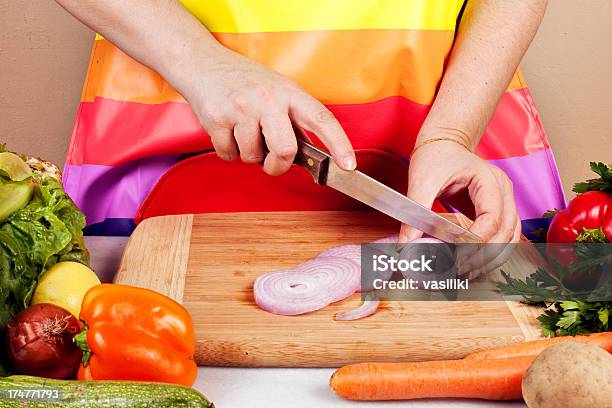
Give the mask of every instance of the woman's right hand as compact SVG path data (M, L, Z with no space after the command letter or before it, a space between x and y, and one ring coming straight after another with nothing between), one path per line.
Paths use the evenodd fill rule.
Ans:
M211 139L218 156L226 161L238 158L247 163L263 163L263 170L270 175L279 175L289 170L297 151L297 145L292 123L315 134L328 148L338 166L350 171L356 167L355 155L350 142L340 124L328 109L295 83L276 72L220 46L177 66L180 76L171 81L190 104L200 123Z
M353 149L343 129L332 113L296 84L274 71L252 61L222 46L206 28L177 1L143 2L139 0L107 0L103 1L57 0L58 3L80 20L112 42L133 58L158 72L188 101L203 127L210 136L214 147L220 158L232 160L238 157L249 163L263 162L264 171L272 175L282 174L289 169L298 150L292 123L315 134L327 147L339 167L352 171L356 165Z

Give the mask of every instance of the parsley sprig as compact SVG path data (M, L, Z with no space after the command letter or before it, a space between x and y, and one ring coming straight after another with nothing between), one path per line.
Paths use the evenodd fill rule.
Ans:
M502 271L506 283L498 285L500 292L506 296L518 295L522 297L526 303L548 307L538 319L541 325L542 334L547 337L559 335L572 335L606 331L612 330L609 323L609 318L612 311L612 292L612 276L610 269L612 258L608 245L576 243L575 247L576 261L568 267L563 267L554 260L550 260L551 268L562 278L558 280L544 268L540 267L524 280L514 278ZM602 280L595 289L587 290L579 290L563 286L563 277L570 276L575 273L595 270L603 268Z
M601 162L591 162L590 165L591 170L600 176L599 178L587 180L586 182L575 183L573 190L576 194L581 194L588 191L593 191L612 192L612 164L608 165Z
M574 336L578 334L587 334L595 332L599 332L610 331L609 318L612 311L612 302L587 302L570 300L560 302L556 302L541 315L538 318L541 324L542 334L547 337L552 337L556 335L564 336L569 335Z

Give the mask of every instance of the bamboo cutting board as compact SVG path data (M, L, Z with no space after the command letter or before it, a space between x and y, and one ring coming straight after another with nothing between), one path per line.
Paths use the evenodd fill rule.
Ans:
M127 244L115 282L150 288L166 294L183 303L192 315L195 323L197 344L196 358L197 364L222 366L331 367L366 361L411 361L460 358L472 351L535 339L540 335L536 317L541 310L513 302L453 302L447 301L383 302L376 314L358 321L344 322L332 320L335 313L352 309L360 304L359 294L310 314L289 317L274 315L259 309L253 301L252 286L255 277L267 272L290 267L316 256L325 249L342 244L367 242L398 232L398 224L382 215L368 212L281 212L275 213L235 213L167 216L147 219L138 226ZM504 270L524 269L527 274L535 269L527 263L520 265L505 264ZM470 221L447 215L463 225ZM534 248L527 258L538 256Z

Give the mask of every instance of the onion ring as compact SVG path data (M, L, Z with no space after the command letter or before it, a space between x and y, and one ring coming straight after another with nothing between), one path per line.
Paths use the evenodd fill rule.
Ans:
M337 313L334 317L334 320L341 321L351 321L367 317L375 313L378 308L380 304L380 300L373 295L367 294L364 299L363 303L358 307L349 311Z
M318 310L332 303L343 299L353 294L359 289L360 283L359 267L352 261L342 258L328 257L321 259L313 259L292 269L273 272L259 276L254 283L254 295L255 301L259 307L274 314L287 315L298 315Z
M332 303L344 299L359 290L360 286L360 267L352 261L345 258L331 257L321 258L316 258L311 260L297 266L294 270L303 273L310 273L316 275L320 281L322 287L332 292Z

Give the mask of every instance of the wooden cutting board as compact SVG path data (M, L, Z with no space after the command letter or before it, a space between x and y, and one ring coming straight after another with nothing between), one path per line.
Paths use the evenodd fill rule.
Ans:
M252 283L257 276L270 271L291 267L315 256L327 248L342 244L367 242L398 232L398 224L383 215L367 212L286 212L282 213L237 213L169 216L148 219L140 224L129 239L115 282L150 288L168 295L180 302L191 312L195 323L197 343L196 360L201 365L263 367L333 367L351 363L370 361L411 361L460 358L472 351L539 338L539 328L535 318L542 311L519 303L498 301L478 302L425 301L383 302L376 314L358 321L344 322L332 320L335 313L352 309L361 304L359 294L310 314L289 317L274 315L258 308L253 300ZM524 260L521 265L504 265L506 271L521 269L530 274L535 268ZM467 226L468 219L447 215L459 223ZM527 258L538 256L534 248Z

